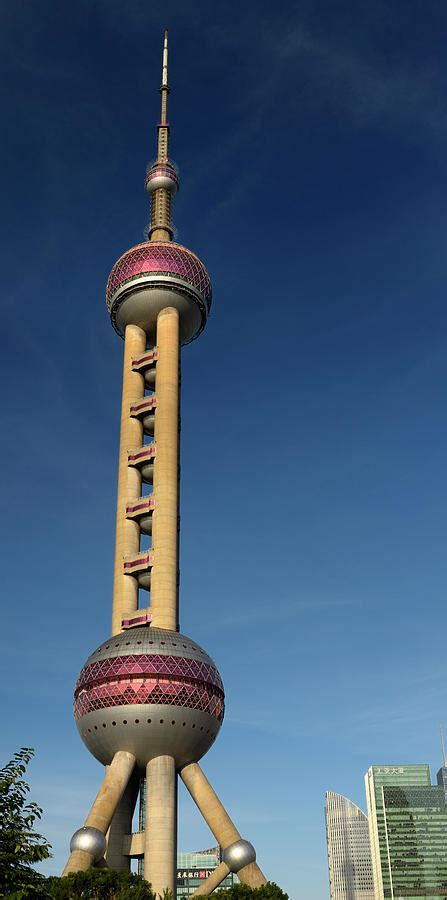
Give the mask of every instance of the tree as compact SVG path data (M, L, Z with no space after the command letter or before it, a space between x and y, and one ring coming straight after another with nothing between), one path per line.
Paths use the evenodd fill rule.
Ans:
M65 877L49 877L45 882L42 898L55 898L55 900L77 900L77 898L89 898L89 900L118 900L156 900L156 896L151 889L151 885L140 876L126 871L117 871L105 868L92 868L88 870L71 873Z
M220 900L289 900L288 895L281 890L274 882L269 882L258 888L251 888L243 884L234 885L230 888L218 890L210 896Z
M34 754L34 750L30 748L21 748L0 772L0 896L7 897L12 896L14 892L29 891L42 882L44 878L32 868L33 865L51 856L51 846L40 834L34 831L34 822L42 817L42 809L34 802L26 802L29 786L23 779L26 768Z

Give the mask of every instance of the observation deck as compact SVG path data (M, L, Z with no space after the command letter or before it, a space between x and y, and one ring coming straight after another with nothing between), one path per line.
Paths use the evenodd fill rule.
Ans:
M128 465L140 469L143 480L147 483L153 483L153 478L154 460L156 456L156 447L155 442L138 448L128 450Z
M158 353L157 348L154 348L143 355L133 358L131 366L133 372L138 372L144 375L145 381L148 388L154 388L155 384L155 379L156 363L158 359Z
M155 415L154 415L157 404L157 400L154 394L141 400L135 402L130 405L130 417L137 418L142 421L143 427L146 434L153 435L154 433L155 419Z
M151 495L146 497L141 497L137 500L129 502L126 507L126 518L138 521L141 531L146 534L152 534L152 515L155 508L155 497Z
M136 577L140 587L146 590L150 590L152 568L155 561L155 554L153 550L148 551L142 551L135 554L124 556L123 567L124 574Z

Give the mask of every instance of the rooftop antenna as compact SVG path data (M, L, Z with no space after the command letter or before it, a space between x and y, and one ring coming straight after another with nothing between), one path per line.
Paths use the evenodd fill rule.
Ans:
M442 749L443 765L445 767L447 767L447 760L446 756L444 738L443 728L444 727L440 726L441 744Z

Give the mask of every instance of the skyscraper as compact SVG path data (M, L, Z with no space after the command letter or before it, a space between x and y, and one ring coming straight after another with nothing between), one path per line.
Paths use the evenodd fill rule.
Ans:
M447 761L445 751L444 733L441 727L441 742L442 750L443 764L438 771L437 776L437 782L444 790L445 795L447 800Z
M114 265L107 283L106 298L112 325L124 343L112 625L112 635L91 654L80 673L75 690L75 718L80 735L91 753L107 768L104 781L82 828L74 833L64 874L106 863L113 868L129 868L130 858L144 858L144 872L157 894L168 888L176 894L177 773L182 779L223 851L223 860L195 893L207 894L231 872L237 872L242 882L255 887L265 883L253 846L240 835L197 763L215 741L224 716L224 692L220 675L211 657L193 641L179 632L178 571L179 498L179 417L181 348L203 332L211 306L211 283L204 265L195 254L172 240L171 204L179 185L178 173L169 158L168 87L168 45L166 32L163 49L160 122L158 126L157 156L144 181L152 202L148 240L127 251ZM132 818L141 778L146 778L144 829L132 835ZM140 590L150 592L150 605L140 605ZM150 549L142 549L142 534L152 536Z
M447 800L447 765L444 764L438 771L437 776L437 784L443 788Z
M405 766L372 766L365 775L373 865L374 885L376 900L408 898L415 900L422 898L435 898L439 900L447 900L447 808L444 792L441 787L431 785L429 768L426 764Z
M330 892L330 900L374 900L373 880L370 845L367 816L349 799L334 792L327 792L325 798L325 813Z

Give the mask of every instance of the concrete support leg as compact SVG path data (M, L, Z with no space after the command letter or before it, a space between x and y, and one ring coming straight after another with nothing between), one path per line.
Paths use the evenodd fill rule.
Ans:
M105 858L109 867L119 871L130 871L130 859L129 855L123 853L124 837L132 834L132 821L139 790L140 779L137 771L134 771L122 796L118 804L109 829L107 835L107 849Z
M130 416L130 404L144 396L144 378L141 373L132 371L132 358L145 353L147 340L144 330L135 325L128 325L125 332L122 401L118 477L117 509L112 618L112 635L120 633L123 611L136 610L138 606L138 583L136 578L123 573L123 557L127 554L137 553L140 548L140 529L137 521L126 518L126 504L131 500L136 500L141 495L141 475L137 468L128 466L127 450L141 446L143 439L143 427L139 420Z
M204 882L193 892L191 896L207 896L220 885L230 872L229 868L224 861L220 863L220 864Z
M179 364L180 360L179 317L176 309L168 307L159 312L157 323L157 358L155 391L157 400L155 416L155 432L156 456L154 468L154 489L155 505L152 524L152 542L155 554L155 563L152 570L151 581L150 604L153 626L174 630L178 630L178 505L179 413Z
M197 763L192 763L181 769L180 776L220 846L224 849L231 844L242 838L201 769ZM259 887L266 883L266 879L256 862L252 862L237 872L240 881L254 888Z
M147 763L146 774L146 805L144 871L145 879L151 883L153 892L162 896L165 887L171 891L175 900L176 894L176 852L177 816L177 784L174 758L168 756L160 756Z
M135 757L127 751L117 751L107 771L102 785L87 817L84 824L87 827L92 827L97 829L105 835L110 825L117 806L125 790L135 765ZM63 876L73 872L90 868L93 862L93 858L91 854L83 850L73 850L64 869Z

